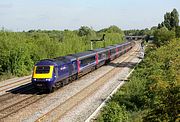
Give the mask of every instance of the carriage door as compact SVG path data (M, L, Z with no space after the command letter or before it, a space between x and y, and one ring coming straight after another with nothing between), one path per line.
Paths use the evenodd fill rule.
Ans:
M72 70L73 72L72 71L73 74L77 73L77 61L73 61L72 64Z
M69 76L71 76L72 75L73 67L71 63L69 65L68 63L69 71Z
M58 73L58 66L57 68L56 66L54 71L56 80L57 80L59 76Z

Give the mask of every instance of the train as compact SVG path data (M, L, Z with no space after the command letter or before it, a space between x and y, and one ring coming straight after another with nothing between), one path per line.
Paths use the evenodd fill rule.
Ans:
M70 54L66 56L62 56L50 59L45 59L41 60L35 64L33 71L32 78L32 83L35 88L39 90L45 90L49 92L53 92L56 88L62 87L81 77L86 74L102 66L119 57L129 51L135 44L136 43L132 41L128 41L123 43L114 45L108 46L104 48L100 48L74 54Z

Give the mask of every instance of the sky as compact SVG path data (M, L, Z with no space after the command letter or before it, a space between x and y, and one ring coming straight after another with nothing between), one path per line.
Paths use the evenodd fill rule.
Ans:
M23 30L27 31L33 29L38 30L36 29L47 30L62 30L66 29L73 30L79 29L82 26L87 26L91 27L95 30L99 30L110 26L115 25L124 30L131 29L139 29L150 28L153 26L155 26L163 21L163 17L166 12L171 12L175 7L180 14L180 0L0 0L0 28L3 28L14 31L23 31Z

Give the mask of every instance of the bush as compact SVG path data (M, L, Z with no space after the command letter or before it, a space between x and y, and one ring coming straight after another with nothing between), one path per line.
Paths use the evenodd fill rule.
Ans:
M154 42L158 48L159 47L162 45L166 44L171 40L175 38L175 32L174 31L170 31L166 28L165 27L161 28L155 31L154 34Z
M176 33L176 38L180 38L180 26L177 26L175 31Z
M102 112L102 116L99 118L98 119L99 122L124 122L128 120L127 112L125 111L125 107L121 106L118 105L118 104L114 102L110 102L104 109Z

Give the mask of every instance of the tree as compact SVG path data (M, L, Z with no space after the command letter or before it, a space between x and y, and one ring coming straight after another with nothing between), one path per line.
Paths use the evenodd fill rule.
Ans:
M151 30L157 30L157 26L153 26L152 28L151 26Z
M179 15L176 9L172 9L174 10L171 12L167 12L164 16L164 22L163 22L165 27L169 28L168 29L168 30L172 30L172 29L177 27L179 24ZM162 26L162 24L159 26L158 24L158 27L163 27Z
M81 26L78 32L79 37L80 36L83 36L92 35L93 32L94 34L94 31L90 28L86 26Z
M154 34L154 43L155 43L157 47L161 47L160 46L165 44L172 39L176 38L175 37L175 32L173 31L169 31L166 27L162 27L164 28L161 28L155 31Z
M109 27L101 30L98 32L111 33L117 33L122 34L123 33L121 29L118 27L114 25L113 25Z
M176 37L179 38L180 38L180 26L176 27L176 31L175 29L176 33Z
M170 22L171 26L172 27L177 27L179 24L179 15L176 9L173 9L172 13L171 11L171 24Z
M171 15L168 11L164 16L164 23L165 27L169 29L170 31L171 29L171 23L170 25L171 21Z

